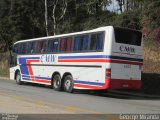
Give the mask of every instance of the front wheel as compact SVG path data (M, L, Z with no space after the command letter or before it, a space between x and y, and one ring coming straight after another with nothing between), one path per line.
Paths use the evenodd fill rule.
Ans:
M22 84L20 72L17 72L16 77L16 82L19 86L20 85Z
M73 92L73 79L71 75L67 75L64 79L64 81L63 85L64 91L71 93Z

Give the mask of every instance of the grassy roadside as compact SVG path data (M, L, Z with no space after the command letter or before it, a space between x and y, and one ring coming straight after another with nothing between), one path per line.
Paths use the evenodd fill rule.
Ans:
M0 77L9 77L9 67L8 63L9 53L0 53Z
M145 41L144 42L144 73L160 73L160 51L159 53L160 49L156 44L156 43L152 41L147 40Z
M158 47L158 46L155 42L147 40L145 41L144 42L144 64L143 68L142 83L142 91L149 94L155 94L160 95L160 54L159 50L160 52L160 47Z

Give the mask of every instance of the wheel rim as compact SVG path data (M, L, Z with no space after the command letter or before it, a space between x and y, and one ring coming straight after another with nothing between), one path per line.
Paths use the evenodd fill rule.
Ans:
M60 81L58 80L54 80L54 88L58 88L59 84L60 86Z
M18 74L16 78L16 81L19 82L20 82L20 75Z
M66 90L69 90L71 87L71 81L70 80L66 80L65 85Z

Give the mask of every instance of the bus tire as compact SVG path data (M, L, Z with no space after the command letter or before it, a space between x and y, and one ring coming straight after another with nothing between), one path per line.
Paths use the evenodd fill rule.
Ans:
M22 85L21 76L20 72L18 71L16 74L15 78L16 82L16 84L21 85Z
M64 91L69 92L67 93L72 93L74 89L73 88L73 79L71 75L66 75L68 76L65 76L63 85Z
M54 75L52 82L52 88L57 91L60 91L61 89L61 78L59 74L55 74L57 75Z

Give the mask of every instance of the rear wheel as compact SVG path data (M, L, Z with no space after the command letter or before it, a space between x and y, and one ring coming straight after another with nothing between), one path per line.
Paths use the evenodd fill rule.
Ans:
M17 72L16 75L16 82L19 86L20 85L22 84L20 72Z
M71 93L73 92L73 79L71 75L67 75L64 79L64 81L63 85L64 91Z
M61 89L61 78L59 74L55 74L57 75L54 75L52 82L52 88L56 90L56 91L60 91Z

